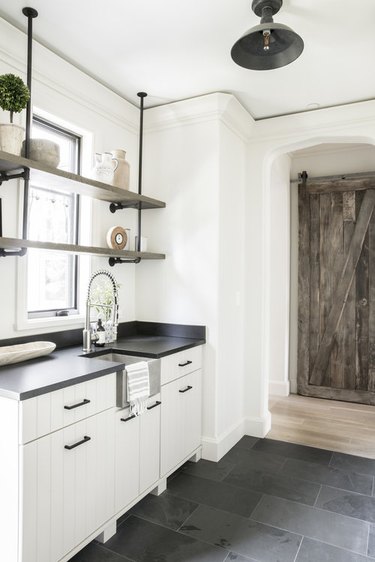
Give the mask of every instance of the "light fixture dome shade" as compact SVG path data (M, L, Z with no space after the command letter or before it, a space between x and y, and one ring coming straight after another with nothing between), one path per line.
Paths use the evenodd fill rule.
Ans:
M269 70L279 68L287 65L297 59L301 54L304 48L304 43L301 37L285 24L271 23L263 23L252 28L243 35L233 46L231 52L231 57L235 63L247 69L260 70ZM269 50L264 50L263 36L263 32L268 30L271 32L270 39L270 46Z

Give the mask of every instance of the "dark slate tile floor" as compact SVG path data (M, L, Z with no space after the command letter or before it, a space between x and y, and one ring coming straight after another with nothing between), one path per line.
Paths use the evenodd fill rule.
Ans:
M93 542L73 558L71 562L326 562L375 562L375 499L374 494L375 460L368 459L267 439L257 439L245 436L217 464L202 460L197 464L187 463L168 480L168 490L158 497L149 495L118 521L118 532L104 545Z

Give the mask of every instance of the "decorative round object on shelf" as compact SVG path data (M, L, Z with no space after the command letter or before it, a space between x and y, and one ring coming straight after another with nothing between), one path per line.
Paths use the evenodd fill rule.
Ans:
M33 138L34 139L30 139L29 150L29 158L32 160L41 162L48 165L52 167L57 167L60 161L60 148L59 144L50 140ZM26 149L26 141L23 141L21 155L25 157Z
M128 240L128 236L126 231L123 227L119 226L114 226L108 230L106 238L107 243L110 248L117 250L123 250L126 245Z

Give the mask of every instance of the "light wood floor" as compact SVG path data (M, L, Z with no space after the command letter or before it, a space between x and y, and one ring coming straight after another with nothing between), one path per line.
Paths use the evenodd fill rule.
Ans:
M287 397L270 397L269 408L272 414L272 428L266 438L270 438L332 450L375 459L375 406L364 405L312 398L294 395Z

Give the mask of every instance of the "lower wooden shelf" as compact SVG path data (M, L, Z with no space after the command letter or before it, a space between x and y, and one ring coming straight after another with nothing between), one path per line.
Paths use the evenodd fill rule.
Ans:
M165 254L149 252L143 252L119 250L115 250L107 248L57 243L36 241L21 239L2 237L0 237L0 248L11 251L18 249L27 248L55 251L62 251L66 253L89 255L104 257L115 257L127 259L141 258L143 259L152 260L165 259Z

